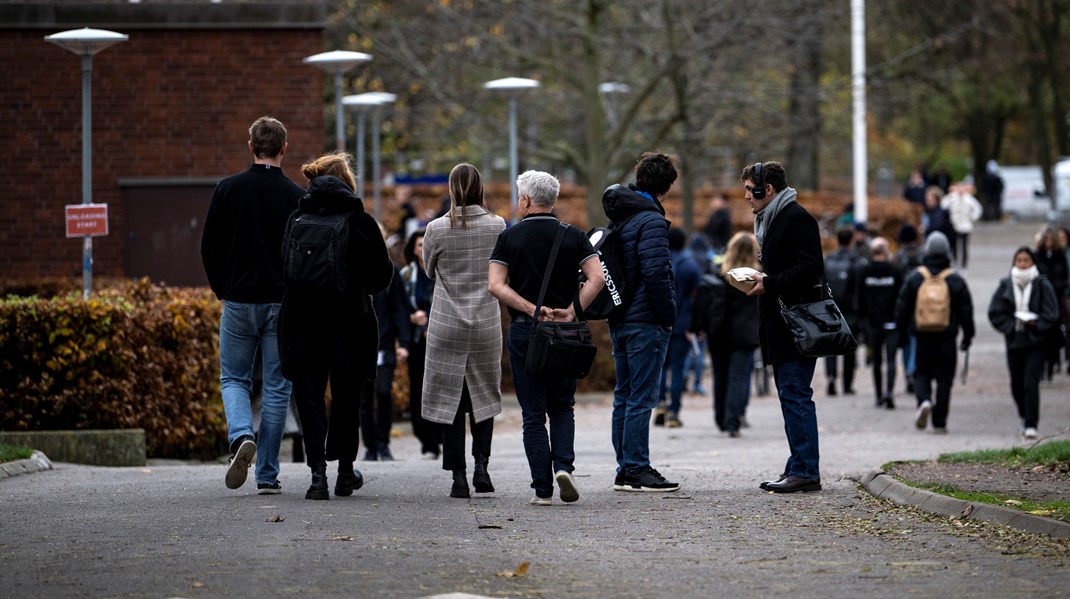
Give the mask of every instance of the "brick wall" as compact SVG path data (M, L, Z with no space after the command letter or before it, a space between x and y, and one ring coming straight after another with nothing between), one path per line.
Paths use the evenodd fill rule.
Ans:
M323 94L326 80L320 71L301 62L303 57L323 51L322 29L132 29L115 27L131 39L99 53L93 60L92 91L93 201L109 203L111 236L94 239L94 274L123 276L124 218L119 180L130 178L218 178L245 168L252 161L246 147L248 125L261 114L278 117L289 130L289 149L283 170L301 184L299 165L305 159L324 150ZM81 239L66 239L62 206L81 202L81 58L42 39L45 35L74 27L59 26L54 29L0 30L0 70L5 74L0 89L0 178L8 187L0 197L0 279L81 274Z

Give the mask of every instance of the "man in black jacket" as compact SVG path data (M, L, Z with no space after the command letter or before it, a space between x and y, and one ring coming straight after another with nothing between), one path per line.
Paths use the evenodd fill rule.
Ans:
M225 178L216 185L205 221L201 243L202 262L212 290L223 303L219 340L221 391L228 428L228 440L232 454L225 481L228 488L237 489L245 483L249 466L255 461L258 494L279 494L279 453L292 386L281 374L277 340L277 321L284 289L282 271L282 239L288 218L306 191L286 177L281 170L281 162L286 149L286 130L282 123L272 117L261 117L251 125L248 146L255 163L245 171ZM263 405L259 433L255 441L250 401L253 363L258 346L263 356Z
M791 336L780 314L780 305L791 306L814 297L815 287L825 275L817 221L796 200L796 190L787 186L785 169L778 161L748 166L741 175L746 197L755 215L755 234L758 241L764 273L755 276L757 281L747 295L759 296L759 339L765 364L771 364L785 422L785 429L791 454L780 477L762 482L760 488L780 493L816 491L821 489L819 463L818 428L811 384L817 359L804 357L797 352Z
M888 242L879 236L870 243L871 261L862 266L859 278L860 285L858 306L860 317L864 326L872 360L872 372L876 397L876 407L894 408L894 385L897 372L895 358L900 342L895 320L896 304L902 280L902 271L890 261L890 250ZM887 377L882 376L882 369L886 365Z

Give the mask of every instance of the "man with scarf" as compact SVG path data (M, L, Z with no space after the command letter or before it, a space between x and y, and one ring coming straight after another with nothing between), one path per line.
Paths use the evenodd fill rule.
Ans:
M747 295L759 297L759 337L764 363L772 365L775 383L781 405L790 454L783 473L775 479L762 482L760 488L779 493L820 491L818 431L812 384L817 359L800 355L780 314L780 304L791 306L814 296L816 287L824 278L824 265L817 221L796 201L797 191L787 186L785 168L776 161L747 166L741 175L746 197L755 216L755 233L759 246L759 258L765 272L755 276L756 282Z

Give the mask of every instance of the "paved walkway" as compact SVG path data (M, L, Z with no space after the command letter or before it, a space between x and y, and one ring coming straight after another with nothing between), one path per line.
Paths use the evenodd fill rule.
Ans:
M1001 339L989 328L984 314L998 278L1009 268L1013 248L1032 239L1034 225L982 227L975 235L969 281L974 292L980 335L973 348L967 384L956 381L947 436L914 431L912 400L900 392L896 411L874 409L869 373L860 366L856 396L825 397L823 368L814 379L820 424L824 492L780 497L757 490L758 481L781 471L787 452L778 402L771 397L753 399L744 436L733 440L714 431L709 399L688 397L682 415L684 428L652 430L651 443L655 467L685 486L674 495L612 492L614 461L609 443L609 399L596 397L577 408L577 481L583 496L578 503L533 508L515 403L497 420L491 471L498 493L461 500L447 497L451 478L435 463L422 460L411 436L393 441L398 462L360 464L367 482L353 497L315 503L302 498L309 479L304 465L284 464L282 496L257 496L251 482L235 493L223 487L224 466L163 465L114 469L58 464L52 471L0 480L0 594L6 597L205 597L296 596L419 597L458 592L497 597L554 597L765 596L789 593L803 597L1000 596L1065 597L1070 584L1070 545L982 523L961 524L876 500L855 483L868 469L893 460L930 458L951 451L1018 445L1017 420L1008 392ZM1070 377L1062 375L1042 390L1041 435L1053 435L1070 425Z

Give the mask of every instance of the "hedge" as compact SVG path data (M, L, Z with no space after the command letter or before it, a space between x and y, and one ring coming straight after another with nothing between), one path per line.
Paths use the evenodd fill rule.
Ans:
M0 301L0 430L44 430L130 428L145 428L148 457L212 459L226 452L226 432L218 381L218 325L221 305L207 288L171 288L155 285L146 279L99 290L86 302L78 291L52 297L8 295ZM49 280L37 288L47 291L65 286ZM23 282L21 290L6 284L1 291L26 291L34 286Z

